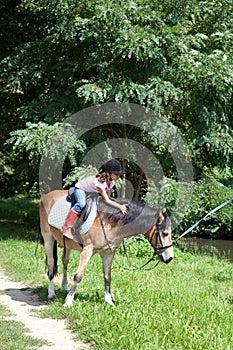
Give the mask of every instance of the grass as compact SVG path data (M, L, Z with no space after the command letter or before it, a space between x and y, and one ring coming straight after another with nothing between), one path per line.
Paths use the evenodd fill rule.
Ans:
M14 315L10 311L1 304L0 305L0 332L1 346L1 350L25 350L38 349L47 342L39 339L36 339L26 334L27 330L25 326L21 323L13 320L8 320L5 318Z
M0 328L1 346L1 350L24 350L39 349L45 342L41 340L26 335L25 333L27 330L22 323L14 321L7 321L3 319L0 319Z
M181 251L175 247L175 259L168 265L160 264L152 271L126 271L121 269L114 260L112 272L112 291L116 307L107 306L103 301L103 281L100 256L94 256L89 262L82 282L78 287L72 308L63 308L65 295L60 289L60 285L56 284L57 298L50 302L48 307L40 312L41 317L64 318L75 335L77 339L81 339L91 344L94 349L105 350L205 350L233 350L233 269L230 263L206 256L202 256ZM43 247L28 237L33 237L33 232L20 226L3 223L0 226L0 265L12 276L17 280L25 281L31 286L35 286L42 299L46 299L48 282L44 272L44 254ZM70 282L76 269L79 256L79 252L72 252L69 266ZM133 263L140 266L149 256L142 258L131 257ZM118 253L117 258L123 265L127 264L125 258ZM61 249L59 249L59 274L61 274ZM140 242L143 246L145 252L144 242Z
M6 307L1 304L0 305L0 316L2 317L6 317L11 316L13 315L11 311L6 308Z

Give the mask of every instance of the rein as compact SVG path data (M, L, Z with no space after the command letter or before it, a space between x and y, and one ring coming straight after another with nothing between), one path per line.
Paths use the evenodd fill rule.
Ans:
M160 243L161 241L160 235L158 229L158 235L156 235L156 246L152 248L154 248L154 252L151 258L145 263L141 266L139 267L132 264L127 254L125 245L123 239L123 247L125 255L127 259L127 260L132 267L133 268L128 268L124 266L123 266L118 262L116 258L115 259L115 260L119 266L125 270L131 271L143 269L146 266L152 261L153 261L156 256L162 250L164 250L173 246L173 243L170 244L166 246L159 246L158 244L158 240L160 237ZM114 251L111 247L107 237L106 232L101 215L97 207L97 211L101 225L105 240L107 244L110 251L114 252ZM153 269L158 265L160 261L158 260L156 264L153 267L145 269L143 270L149 271ZM156 228L155 228L150 241L151 241L156 231L157 226L156 224Z

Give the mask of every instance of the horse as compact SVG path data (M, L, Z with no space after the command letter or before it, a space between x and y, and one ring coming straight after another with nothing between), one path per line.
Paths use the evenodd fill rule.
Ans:
M41 231L44 241L49 282L48 293L48 298L50 299L55 297L54 277L57 271L57 243L62 247L64 247L62 259L63 267L62 290L68 292L65 301L64 306L71 306L74 298L77 285L81 282L87 263L92 256L97 253L101 256L104 282L104 300L107 304L114 305L111 294L111 268L116 249L118 248L125 238L142 234L147 238L154 249L154 256L158 255L158 261L168 264L174 258L173 245L171 235L171 221L165 209L161 210L154 209L140 201L123 199L114 199L120 203L128 203L128 210L126 215L122 214L120 210L109 206L100 197L95 218L93 223L88 232L82 235L82 244L76 240L72 240L64 237L61 230L50 225L48 221L48 217L53 207L58 200L67 195L68 191L64 190L55 190L46 194L42 199L40 203L40 223ZM71 249L81 251L77 270L75 273L71 290L68 289L67 269Z

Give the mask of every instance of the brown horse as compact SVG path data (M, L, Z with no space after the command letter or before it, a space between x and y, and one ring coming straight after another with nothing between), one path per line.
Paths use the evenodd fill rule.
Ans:
M82 235L83 244L78 243L76 240L64 239L61 230L49 225L48 218L51 210L56 202L63 197L67 195L67 191L61 190L56 190L45 195L41 201L40 206L40 218L41 230L44 241L48 271L48 275L50 282L48 290L48 298L52 298L55 296L54 277L56 270L57 257L54 253L54 247L56 247L56 240L60 246L65 246L64 252L62 257L63 269L62 290L69 291L64 306L71 306L73 301L77 285L81 280L83 276L85 268L92 255L99 253L102 259L102 263L105 286L105 290L104 299L106 303L113 305L112 298L110 293L111 277L111 267L115 252L124 239L131 236L135 236L142 233L146 236L151 244L154 248L154 254L158 256L158 260L168 264L174 257L172 240L171 239L171 222L165 210L159 211L148 206L138 201L123 199L117 199L118 202L128 203L128 211L125 216L117 209L108 206L100 199L98 206L98 212L91 227L88 232ZM71 249L81 251L78 268L74 276L74 282L71 290L68 289L67 268Z

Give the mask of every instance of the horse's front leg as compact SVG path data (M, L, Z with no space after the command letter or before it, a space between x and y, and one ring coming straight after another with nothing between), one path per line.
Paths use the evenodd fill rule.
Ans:
M112 263L115 253L116 252L104 252L101 256L102 260L103 272L104 277L105 289L104 299L107 304L114 305L111 295L111 269Z
M70 257L70 254L71 250L64 247L62 259L63 267L63 273L62 286L62 290L68 292L69 292L68 282L67 269Z
M78 284L81 282L84 272L86 266L93 253L93 249L89 247L84 247L82 253L80 254L80 258L77 271L76 272L74 276L74 282L72 288L68 294L65 301L64 306L71 306L73 301L76 289Z

